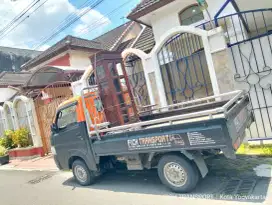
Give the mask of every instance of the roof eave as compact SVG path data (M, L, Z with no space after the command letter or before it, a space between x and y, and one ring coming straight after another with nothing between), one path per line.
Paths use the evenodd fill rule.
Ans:
M54 57L64 52L71 50L75 50L90 51L88 52L93 51L95 52L100 50L102 49L92 48L88 48L79 46L69 45L65 45L52 53L44 57L38 61L22 66L22 69L27 70L28 70L48 60L49 60Z
M9 86L16 87L20 87L24 85L22 84L10 84L6 83L8 84L0 84L0 88L8 88Z
M29 70L29 69L34 67L38 65L42 62L44 62L60 54L61 53L66 52L64 51L68 50L69 45L64 45L66 46L61 47L53 52L53 53L48 54L50 55L45 56L42 58L32 63L31 62L27 63L20 68L23 70Z
M136 20L150 13L151 12L156 10L176 0L165 0L163 1L159 1L153 4L146 8L139 11L135 12L132 11L127 17L128 19L136 21L134 20Z

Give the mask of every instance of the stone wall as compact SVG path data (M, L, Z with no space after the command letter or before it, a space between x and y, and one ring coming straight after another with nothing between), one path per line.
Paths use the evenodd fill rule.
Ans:
M213 61L214 63L214 67L216 74L217 79L220 92L221 93L231 92L231 91L235 90L234 77L234 75L232 71L232 68L229 63L228 59L228 55L227 50L221 50L223 51L216 52L212 54Z

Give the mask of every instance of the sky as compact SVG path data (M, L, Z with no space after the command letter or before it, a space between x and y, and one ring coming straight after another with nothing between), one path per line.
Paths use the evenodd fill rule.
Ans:
M104 0L99 6L89 11L87 6L83 4L88 0L39 0L41 1L27 13L28 18L23 17L24 21L8 33L8 29L5 34L1 30L28 6L28 5L35 0L0 0L0 45L1 46L20 48L44 50L63 38L67 35L71 35L88 39L92 39L128 21L125 17L141 0ZM67 16L71 14L74 14L78 16L87 11L88 12L76 22L50 41L42 45L41 42L53 33L59 25L64 25L64 21ZM46 3L33 13L34 9L44 2L46 1ZM88 2L94 2L94 0Z

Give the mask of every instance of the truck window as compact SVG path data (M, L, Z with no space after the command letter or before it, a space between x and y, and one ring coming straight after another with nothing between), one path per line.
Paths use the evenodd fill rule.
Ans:
M73 105L71 106L61 110L58 115L57 124L58 128L64 128L68 125L72 124L73 123L77 123L76 106L77 105Z

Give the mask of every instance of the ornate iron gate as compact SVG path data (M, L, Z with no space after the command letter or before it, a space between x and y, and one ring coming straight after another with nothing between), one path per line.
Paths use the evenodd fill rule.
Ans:
M53 122L56 112L57 107L64 101L67 100L73 96L70 82L57 82L47 86L47 87L41 90L34 100L35 107L37 115L39 126L40 128L42 141L45 152L47 153L51 151L50 140L51 128L50 128Z
M167 41L158 53L158 57L163 80L167 98L168 104L171 104L191 100L198 98L205 97L213 94L213 92L206 59L201 37L193 34L187 33L181 33L175 36L174 36Z
M125 66L129 81L133 96L137 106L138 106L139 109L140 107L150 105L149 97L143 69L143 66L140 58L134 55L129 55L131 56L128 56L125 62Z
M268 9L261 9L250 11L245 11L233 14L216 19L216 24L220 25L224 28L228 43L230 60L234 69L234 77L237 83L237 88L246 90L248 93L251 100L253 112L255 117L255 121L247 132L247 137L252 139L271 138L272 136L272 55L272 8Z

